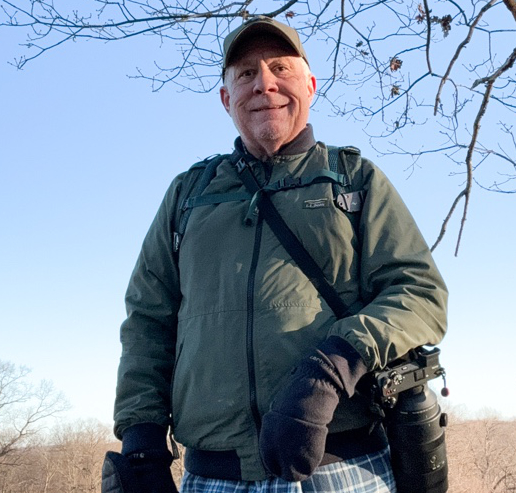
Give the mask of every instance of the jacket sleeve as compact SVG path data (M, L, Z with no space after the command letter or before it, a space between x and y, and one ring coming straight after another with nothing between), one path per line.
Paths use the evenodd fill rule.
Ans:
M179 175L172 183L165 196L145 238L128 286L125 298L127 317L121 327L122 356L119 365L114 414L115 424L115 435L120 438L126 428L135 424L152 422L168 428L170 421L170 387L175 355L175 347L177 328L177 316L181 300L178 270L173 254L172 235L172 219L176 206L183 176Z
M335 322L328 334L341 336L358 351L369 370L383 368L387 363L404 355L411 349L423 345L435 345L441 341L446 331L447 315L447 288L434 262L428 247L410 213L395 189L380 169L364 158L362 168L365 196L359 224L359 234L361 241L360 286L363 308L355 315Z

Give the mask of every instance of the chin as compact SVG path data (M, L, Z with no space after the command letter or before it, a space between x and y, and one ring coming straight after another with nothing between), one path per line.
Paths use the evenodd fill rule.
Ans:
M255 131L254 136L258 142L262 141L275 142L275 141L286 142L288 137L287 133L284 126L280 124L270 125L264 126L260 128Z

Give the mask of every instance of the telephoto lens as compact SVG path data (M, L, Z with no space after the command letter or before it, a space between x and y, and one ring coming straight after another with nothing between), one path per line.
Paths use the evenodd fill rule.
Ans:
M445 493L448 489L448 466L447 461L444 429L447 423L447 415L442 413L435 393L425 384L413 388L399 394L397 403L392 409L387 410L385 423L389 440L392 464L398 493Z

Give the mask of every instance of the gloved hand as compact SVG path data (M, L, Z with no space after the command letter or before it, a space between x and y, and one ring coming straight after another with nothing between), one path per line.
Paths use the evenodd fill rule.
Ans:
M311 475L319 465L323 459L328 431L327 425L331 422L340 398L347 398L353 395L356 383L367 371L365 364L354 348L340 337L331 336L309 356L303 359L291 375L285 387L275 396L270 409L263 418L259 444L262 461L268 472L287 481L302 481Z
M102 471L102 493L177 493L178 491L173 481L170 469L172 461L172 455L166 445L166 430L158 425L147 423L132 426L125 431L123 437L122 453L107 452Z

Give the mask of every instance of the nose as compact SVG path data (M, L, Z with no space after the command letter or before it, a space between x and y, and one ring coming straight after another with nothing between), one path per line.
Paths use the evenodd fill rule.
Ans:
M256 94L260 94L278 91L277 81L275 76L273 72L266 66L262 66L256 75L254 83L253 92Z

